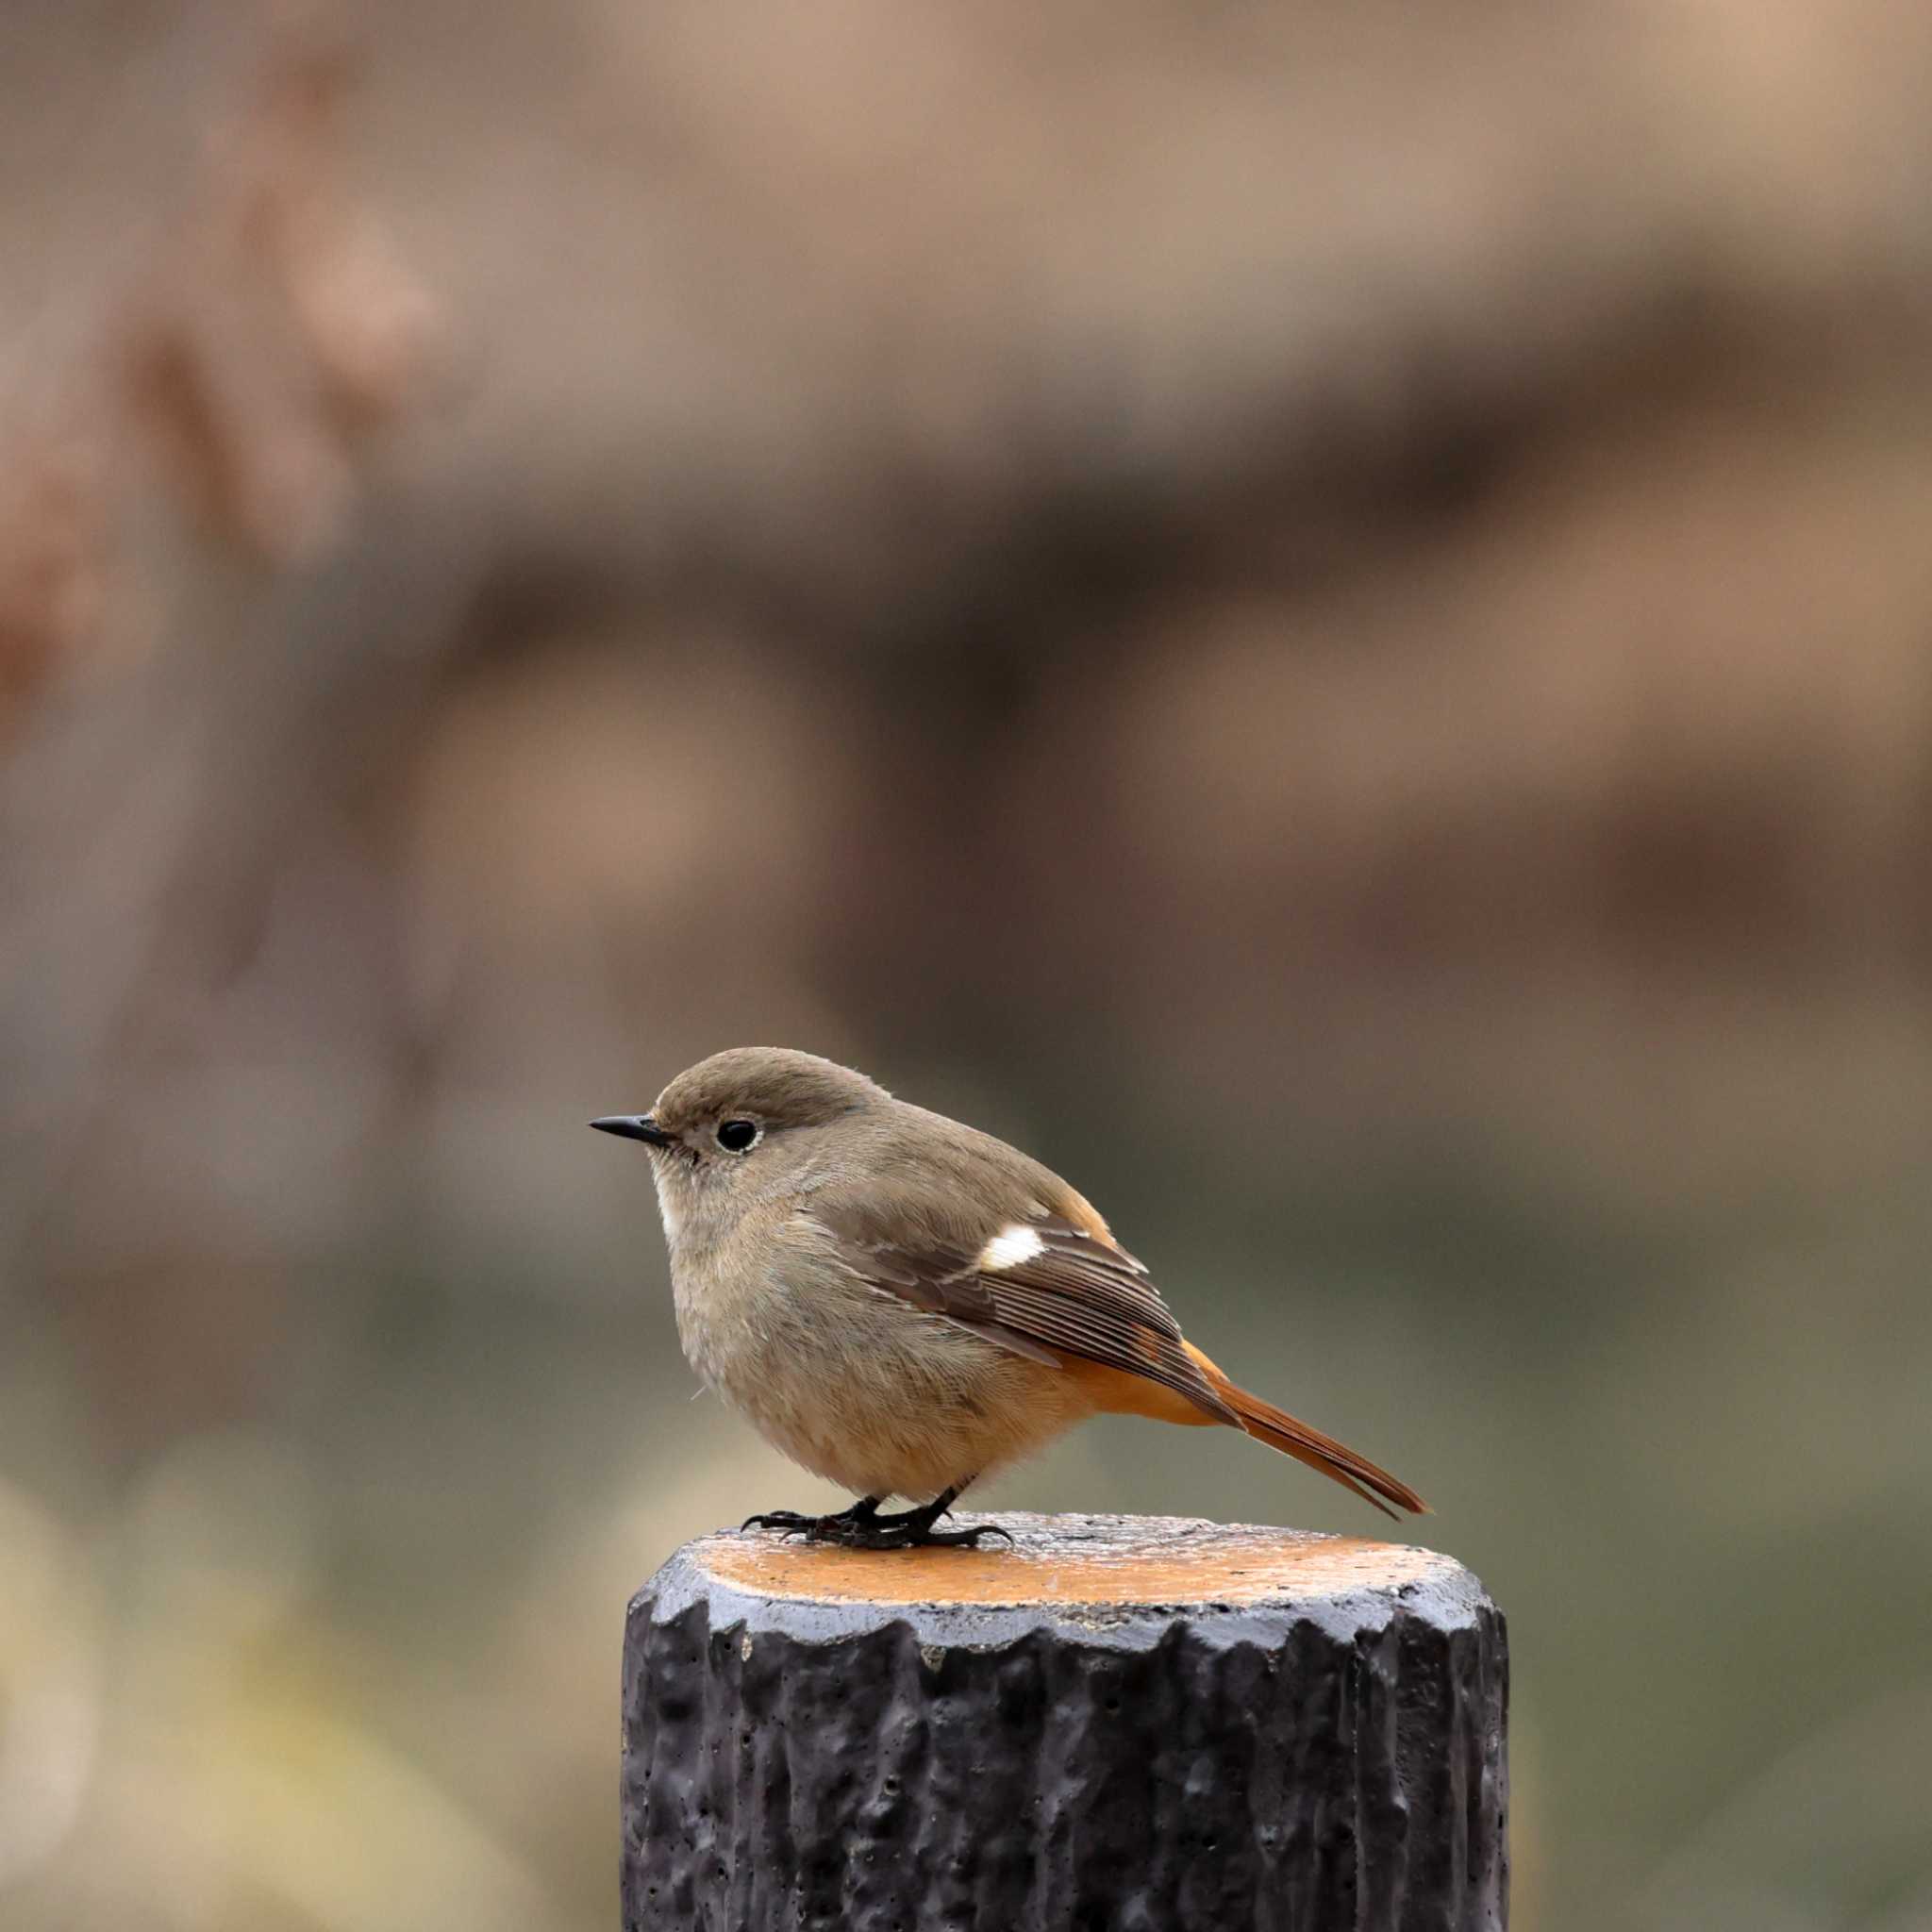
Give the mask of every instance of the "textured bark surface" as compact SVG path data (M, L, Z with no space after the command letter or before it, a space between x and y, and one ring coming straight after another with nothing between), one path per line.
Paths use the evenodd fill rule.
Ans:
M785 1543L767 1534L708 1537L681 1549L630 1605L624 1668L623 1901L625 1930L915 1932L954 1925L990 1932L1475 1931L1507 1924L1507 1647L1504 1617L1453 1559L1405 1546L1170 1519L1008 1515L1016 1547L871 1555Z

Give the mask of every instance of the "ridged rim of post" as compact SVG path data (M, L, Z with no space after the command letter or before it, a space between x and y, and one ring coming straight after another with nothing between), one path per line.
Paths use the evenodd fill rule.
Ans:
M978 1549L862 1552L807 1543L768 1531L714 1534L686 1545L633 1601L630 1613L669 1623L699 1600L708 1604L712 1628L741 1628L750 1639L768 1631L803 1642L833 1642L903 1622L924 1643L997 1645L1043 1628L1065 1630L1091 1643L1141 1650L1159 1640L1176 1609L1186 1608L1194 1636L1211 1643L1277 1641L1284 1610L1338 1637L1384 1629L1400 1615L1415 1614L1442 1629L1472 1627L1491 1605L1476 1576L1453 1558L1422 1547L1249 1524L1223 1524L1185 1518L972 1512L971 1521L997 1524L1013 1538L1010 1545L991 1538Z

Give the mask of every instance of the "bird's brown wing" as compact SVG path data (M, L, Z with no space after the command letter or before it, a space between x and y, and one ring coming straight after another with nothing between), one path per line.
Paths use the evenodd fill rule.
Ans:
M923 1229L915 1240L889 1229L862 1202L814 1200L810 1211L831 1232L847 1265L871 1285L1022 1356L1059 1368L1067 1356L1132 1374L1167 1387L1216 1420L1241 1427L1239 1417L1204 1374L1187 1348L1176 1322L1141 1263L1108 1238L1049 1213L991 1226L977 1241L967 1230Z

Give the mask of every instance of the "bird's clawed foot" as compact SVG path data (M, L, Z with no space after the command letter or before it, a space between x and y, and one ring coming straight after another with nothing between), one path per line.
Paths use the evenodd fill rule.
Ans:
M741 1526L741 1533L755 1528L767 1528L808 1535L820 1531L827 1531L843 1519L837 1517L810 1517L796 1511L781 1510L756 1514L745 1519Z
M875 1518L855 1518L850 1511L813 1518L791 1510L758 1514L747 1519L741 1528L771 1528L789 1535L798 1535L808 1542L828 1543L855 1549L894 1548L903 1546L903 1533L879 1524Z
M759 1513L747 1518L741 1526L741 1532L756 1527L775 1529L790 1534L798 1534L812 1541L845 1541L847 1534L877 1522L877 1497L863 1497L842 1512L816 1517L791 1510Z
M899 1540L871 1545L883 1548L925 1547L950 1547L977 1548L981 1540L989 1535L999 1535L1011 1546L1014 1538L1003 1527L996 1524L979 1524L954 1531L940 1531L928 1527L908 1529L898 1533Z
M746 1519L741 1529L770 1528L801 1536L807 1541L862 1550L883 1551L923 1547L976 1547L983 1537L994 1533L1013 1541L1008 1532L992 1524L953 1531L939 1531L934 1526L958 1494L958 1488L946 1491L930 1505L891 1515L879 1515L876 1497L864 1497L842 1512L816 1517L787 1510L761 1513Z

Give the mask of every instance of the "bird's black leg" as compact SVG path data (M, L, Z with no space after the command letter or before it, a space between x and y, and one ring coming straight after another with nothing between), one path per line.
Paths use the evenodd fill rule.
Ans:
M974 1549L982 1536L1008 1536L997 1523L982 1523L967 1530L935 1530L932 1525L948 1513L971 1476L964 1482L957 1482L916 1508L902 1508L890 1517L881 1517L876 1506L859 1516L857 1504L841 1517L823 1517L804 1529L804 1536L816 1543L841 1543L850 1549ZM772 1521L756 1517L751 1521ZM792 1528L788 1523L779 1528Z
M845 1541L842 1530L869 1526L877 1520L877 1507L880 1498L869 1495L859 1499L843 1511L829 1515L814 1517L789 1510L762 1513L748 1517L741 1527L741 1532L756 1526L803 1534L811 1541Z
M876 1527L882 1530L890 1524L900 1540L875 1547L918 1547L922 1546L975 1547L987 1534L998 1534L1011 1543L1010 1534L995 1524L981 1524L955 1531L938 1531L933 1524L949 1512L952 1504L972 1478L948 1487L931 1504L892 1518L879 1518Z
M804 1536L806 1540L864 1550L891 1550L929 1546L974 1547L987 1533L1011 1537L996 1525L981 1525L957 1531L938 1531L935 1526L972 1477L947 1489L928 1505L888 1515L878 1513L876 1497L866 1497L837 1515L813 1518L787 1510L750 1517L742 1527L769 1527Z

